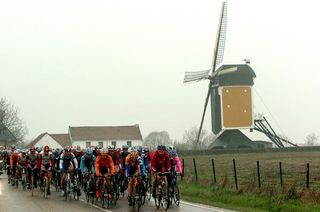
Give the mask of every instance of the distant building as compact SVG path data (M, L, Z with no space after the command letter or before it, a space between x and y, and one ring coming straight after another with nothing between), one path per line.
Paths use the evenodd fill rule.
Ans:
M7 148L18 141L16 139L15 137L11 132L4 124L0 122L0 146L2 146L6 148Z
M239 130L228 130L217 136L211 144L210 143L209 149L233 149L248 148L255 149L272 148L272 144L271 142L263 141L253 141L249 138L242 132Z
M71 142L70 139L69 134L50 134L46 132L41 134L28 145L29 147L33 145L33 146L38 147L42 147L46 145L47 145L51 148L55 149L56 148L62 148L65 146L71 146Z
M99 145L102 147L106 147L110 145L117 147L122 147L122 145L127 144L129 147L138 145L142 145L142 141L143 141L139 125L133 125L129 126L88 126L74 127L70 126L67 134L54 134L44 133L40 134L37 138L30 143L29 146L33 145L36 147L42 147L48 145L52 148L62 148L65 146L79 146L83 149L91 146L95 146Z
M71 141L73 146L79 145L82 149L87 147L100 145L102 147L106 147L110 145L117 147L122 147L122 145L127 144L129 147L138 145L142 145L142 137L139 125L135 125L131 126L93 126L73 127L69 126L69 133Z

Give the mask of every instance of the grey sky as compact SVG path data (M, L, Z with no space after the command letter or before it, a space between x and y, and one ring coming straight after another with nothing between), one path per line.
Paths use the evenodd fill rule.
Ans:
M71 0L55 1L7 1L1 0L0 11L0 96L5 97L20 109L21 116L25 121L29 130L28 138L33 139L42 132L59 133L66 133L68 126L99 125L123 125L140 124L143 137L153 130L167 130L173 139L181 139L184 131L199 125L208 83L207 81L186 85L181 84L185 71L196 71L210 68L212 61L214 45L222 1L171 1L167 0L157 1L75 1ZM257 75L254 88L263 99L264 105L257 95L254 96L255 112L263 112L277 131L286 135L296 143L302 143L308 133L313 132L320 136L319 68L318 60L320 48L319 7L318 1L242 1L229 0L228 5L228 27L224 63L241 63L242 58L248 58L252 61L251 65ZM208 109L204 129L211 129Z

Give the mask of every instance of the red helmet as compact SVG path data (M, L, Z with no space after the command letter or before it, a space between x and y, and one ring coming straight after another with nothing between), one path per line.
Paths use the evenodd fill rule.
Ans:
M44 148L44 152L49 152L50 150L49 146L47 144Z

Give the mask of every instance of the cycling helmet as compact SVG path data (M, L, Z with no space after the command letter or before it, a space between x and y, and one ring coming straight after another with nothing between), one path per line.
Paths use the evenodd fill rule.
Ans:
M90 154L89 155L93 154L93 152L92 148L88 148L86 152L86 154Z
M64 149L65 152L68 152L72 149L68 146L65 146Z
M138 151L134 150L130 152L130 158L132 159L136 159L140 156L139 155Z
M157 150L166 150L166 147L163 145L158 145Z
M142 146L139 145L136 147L138 152L141 153L143 149Z
M32 145L30 148L30 152L35 151L35 147Z
M127 146L126 144L122 146L122 150L128 150L129 149L128 144Z
M175 156L177 153L175 149L171 149L173 150L169 150L169 155L171 156Z
M103 148L99 151L101 151L101 154L105 154L108 153L108 150L104 148Z
M11 150L15 150L16 149L15 145L11 145Z
M81 148L78 144L76 147L76 152L79 152L77 153L81 152Z
M50 150L49 146L47 144L44 148L44 152L49 152Z
M115 147L113 145L109 145L111 146L108 146L108 152L113 153L115 151Z
M144 147L143 150L144 154L145 153L149 152L149 148L148 147Z

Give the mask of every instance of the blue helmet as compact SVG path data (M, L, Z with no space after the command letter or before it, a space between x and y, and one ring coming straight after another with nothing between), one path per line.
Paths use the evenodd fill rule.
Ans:
M92 148L88 148L86 152L86 154L93 154L93 152Z
M166 150L166 147L163 145L158 145L157 150Z
M172 156L176 155L177 153L175 149L171 149L173 150L169 150L169 155Z

